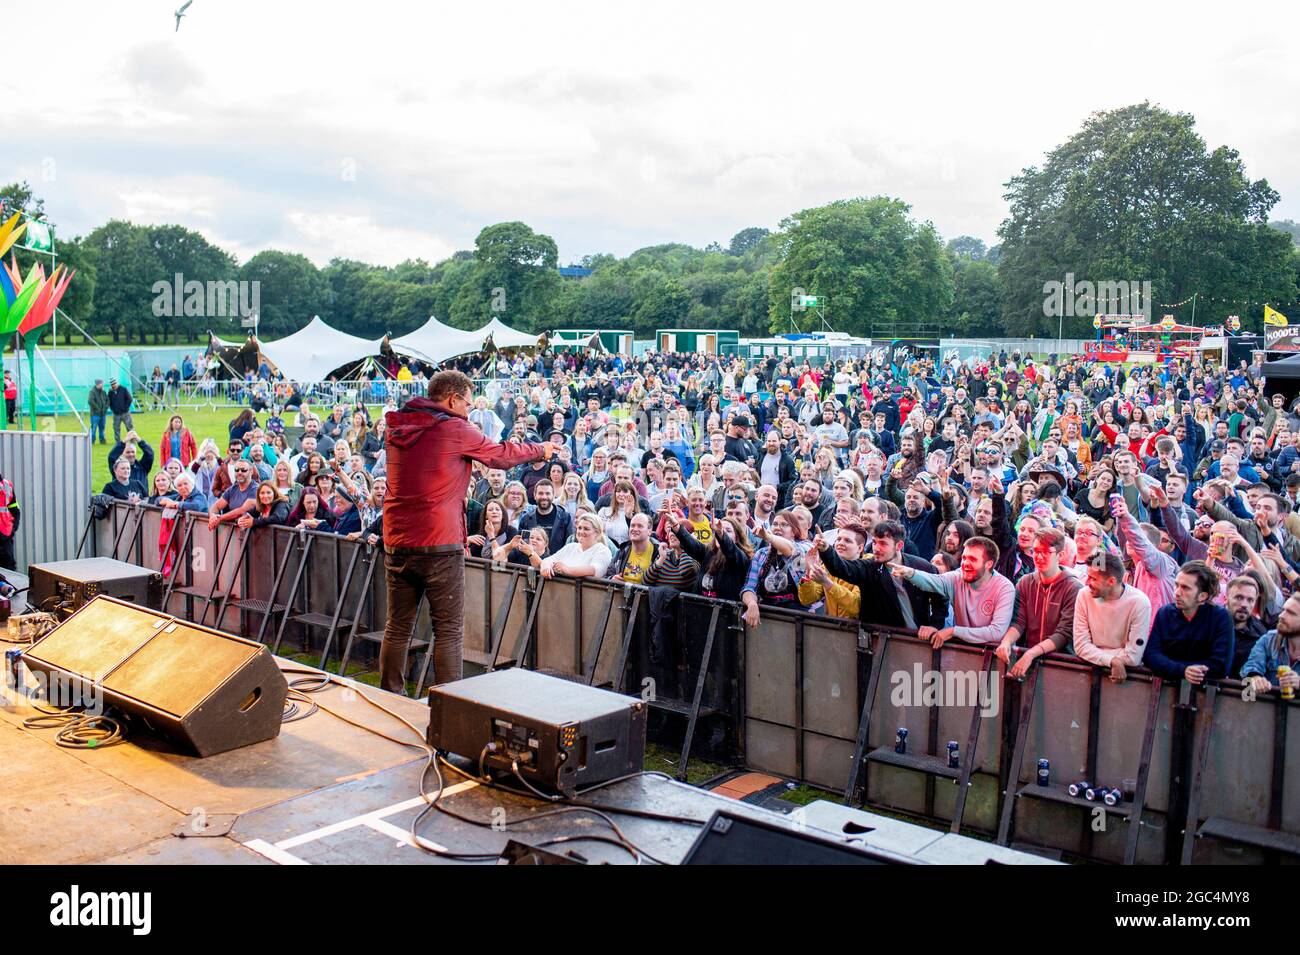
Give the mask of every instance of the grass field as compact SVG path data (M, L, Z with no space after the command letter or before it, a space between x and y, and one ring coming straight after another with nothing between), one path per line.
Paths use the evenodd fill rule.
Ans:
M210 437L216 440L223 455L229 435L229 424L242 409L230 407L215 408L186 409L179 412L195 437L196 444L202 444L204 439ZM153 448L156 458L160 458L159 440L173 412L133 412L134 429ZM106 421L105 434L108 444L95 444L92 449L92 471L91 486L97 493L112 477L107 464L108 454L113 445L112 416ZM38 416L37 430L72 432L81 431L76 416L70 415ZM380 405L370 406L372 418L380 412ZM259 423L265 422L266 414L258 415ZM87 427L89 422L88 415L82 414Z

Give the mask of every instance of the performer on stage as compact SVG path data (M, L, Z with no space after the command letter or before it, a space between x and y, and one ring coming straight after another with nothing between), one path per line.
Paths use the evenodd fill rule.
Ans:
M507 469L525 462L551 458L557 448L553 443L499 443L486 437L467 420L474 403L472 381L459 371L440 371L429 380L428 397L414 397L400 410L386 414L387 495L383 508L383 537L386 554L388 613L380 657L381 687L392 692L404 692L407 653L421 600L428 596L433 630L434 684L460 680L462 671L464 561L466 533L464 505L473 460L492 468Z

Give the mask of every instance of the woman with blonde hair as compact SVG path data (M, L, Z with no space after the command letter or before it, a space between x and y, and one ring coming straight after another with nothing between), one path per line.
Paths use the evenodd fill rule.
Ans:
M292 469L287 458L281 458L274 467L272 483L278 494L288 502L291 510L296 506L303 487L293 479Z
M833 489L835 479L841 472L833 450L828 447L822 447L815 453L814 462L817 479L827 491Z
M577 508L581 505L591 503L587 493L587 485L583 478L576 472L571 471L565 474L563 481L557 489L554 503L556 507L564 508L569 514L570 518L576 517Z
M572 577L604 577L613 556L606 540L601 520L598 516L582 510L575 519L575 541L566 545L554 555L541 561L540 570L543 577L550 578L559 576Z

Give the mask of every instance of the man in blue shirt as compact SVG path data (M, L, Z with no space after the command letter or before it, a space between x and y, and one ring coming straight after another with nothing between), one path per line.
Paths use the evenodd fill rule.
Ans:
M1190 561L1180 568L1175 581L1173 601L1156 611L1144 664L1160 677L1172 681L1184 679L1193 684L1202 684L1208 679L1220 680L1227 678L1233 657L1235 639L1233 619L1226 609L1212 602L1219 592L1218 573L1203 561Z
M1300 672L1296 668L1300 663L1300 593L1293 593L1284 604L1275 630L1263 634L1256 642L1241 672L1242 680L1250 684L1258 694L1276 688L1288 688L1293 692L1300 687ZM1287 667L1290 671L1279 675L1278 667Z
M256 504L257 486L252 479L254 466L251 461L240 458L235 460L233 467L234 475L234 483L210 505L208 527L214 530L219 523L237 519Z

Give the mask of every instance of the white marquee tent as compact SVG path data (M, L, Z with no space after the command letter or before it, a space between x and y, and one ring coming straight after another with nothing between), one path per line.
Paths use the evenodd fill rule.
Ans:
M499 318L494 317L491 321L477 332L485 339L490 334L496 347L500 349L504 348L533 347L537 345L539 336L514 330L502 323Z
M382 339L370 340L347 334L331 327L315 315L306 327L284 338L270 342L259 341L260 350L288 380L304 382L324 380L332 372L342 366L380 354Z
M268 342L258 340L260 351L287 379L301 382L324 380L330 373L343 366L381 354L383 339L369 340L340 331L330 326L316 315L307 326L282 339ZM514 331L496 318L481 328L469 331L455 328L430 317L423 326L410 333L390 340L389 345L396 354L437 366L452 358L481 351L490 336L497 348L535 347L539 336ZM236 346L242 342L225 342Z
M390 340L389 344L396 353L406 355L431 364L438 364L451 358L481 350L487 333L479 330L468 331L455 328L430 317L426 323L411 333Z

